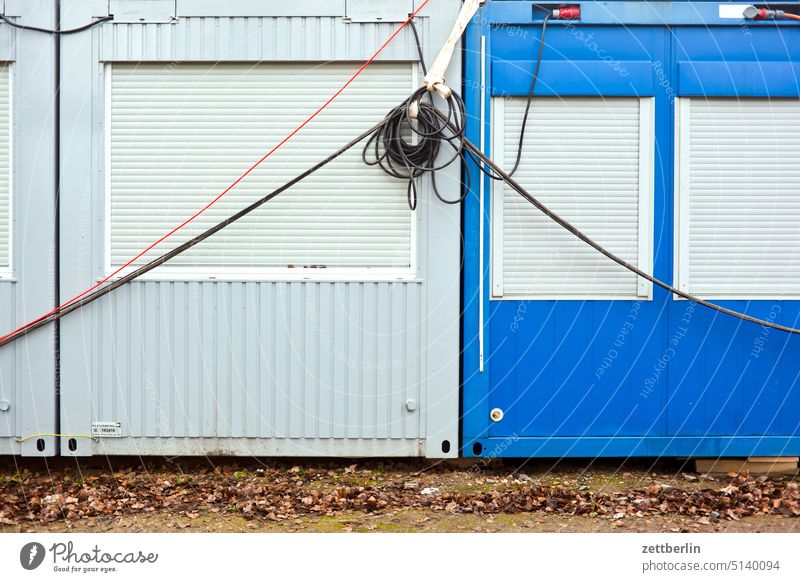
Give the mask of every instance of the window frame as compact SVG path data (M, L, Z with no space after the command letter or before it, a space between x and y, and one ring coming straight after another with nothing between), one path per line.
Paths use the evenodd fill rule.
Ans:
M655 173L655 98L651 96L625 97L639 100L639 158L638 235L637 266L647 273L652 273L653 266L654 210ZM637 277L637 294L582 293L578 295L562 295L530 293L505 293L503 286L503 257L504 241L503 237L504 195L501 182L492 181L490 222L491 228L490 254L491 288L490 301L516 300L569 300L586 301L590 300L651 301L653 297L653 283L641 277ZM500 167L505 167L503 146L505 130L504 123L504 99L509 96L500 95L491 98L491 151L493 159ZM563 99L571 97L605 99L601 96L555 97ZM511 96L517 98L525 98L520 96Z
M422 281L420 253L422 246L420 238L428 221L427 205L422 203L413 211L409 210L410 215L409 267L327 267L322 269L281 267L199 267L191 265L163 265L137 278L141 280L160 281L288 281L367 282ZM103 276L117 279L135 271L142 263L122 268L111 264L112 247L111 224L111 110L113 62L106 62L102 68L104 91L103 101L104 109L103 154L104 187L103 200ZM416 90L421 82L421 68L417 61L408 61L411 68L410 81L410 91ZM308 64L304 61L289 61L289 63ZM227 62L220 62L215 66L224 66ZM418 190L426 193L427 186ZM162 255L157 252L152 258ZM237 60L229 64L240 64Z

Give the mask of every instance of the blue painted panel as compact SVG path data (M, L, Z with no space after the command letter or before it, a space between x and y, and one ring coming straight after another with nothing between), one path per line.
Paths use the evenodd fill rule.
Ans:
M631 456L650 457L674 456L685 457L730 457L796 455L796 451L800 450L800 437L747 437L743 436L669 437L621 437L613 438L588 436L575 438L563 437L521 438L512 435L508 437L479 439L474 442L481 444L481 456L502 457L548 457L552 458L585 457L627 457ZM477 456L470 449L465 456Z
M479 174L471 166L472 188L464 210L465 251L463 337L463 453L467 456L649 456L800 455L800 338L746 323L687 301L677 301L657 287L651 301L490 301L490 183L486 182L483 208L478 203ZM800 31L796 27L735 25L711 27L648 25L646 18L630 26L567 24L549 29L537 95L654 95L655 103L654 275L670 283L673 279L674 99L681 95L800 96L795 60L800 51ZM530 14L530 2L490 1L468 29L466 44L466 90L469 139L479 141L481 98L486 98L484 128L491 135L490 95L527 94L540 28L536 22L520 27L522 11ZM724 301L724 306L789 325L800 325L800 301ZM681 8L664 3L657 9L673 15L695 9L705 15L711 3L683 3ZM485 38L490 87L480 92L481 37ZM484 307L485 370L479 371L479 301ZM491 422L488 412L496 406L506 412L501 422ZM618 14L622 23L640 8L634 3ZM484 220L483 260L480 264L479 223ZM482 297L477 294L480 271L486 280ZM620 3L590 3L616 10Z
M654 89L651 63L646 61L619 61L610 57L610 62L594 60L548 60L541 63L537 84L540 88L536 95L635 96L652 96ZM528 95L535 61L493 61L492 66L492 95Z
M723 96L756 97L762 96L777 97L790 97L798 95L800 84L800 64L776 61L745 61L728 60L724 61L678 61L678 95L683 96Z

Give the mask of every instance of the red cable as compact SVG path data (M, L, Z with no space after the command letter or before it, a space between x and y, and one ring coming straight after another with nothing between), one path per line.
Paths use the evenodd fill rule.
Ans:
M329 105L362 73L425 6L431 0L423 0L420 5L394 32L328 100L275 146L260 158L232 183L213 199L189 218L158 239L134 257L92 286L52 310L0 337L1 341L54 314L101 286L144 255L166 239L194 220L223 197L263 162L301 130Z

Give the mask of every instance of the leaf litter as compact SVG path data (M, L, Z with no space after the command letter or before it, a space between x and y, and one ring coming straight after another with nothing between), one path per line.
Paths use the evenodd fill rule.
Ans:
M297 523L297 519L308 516L334 516L348 513L381 514L410 509L449 514L471 514L489 517L496 514L544 514L568 516L586 516L613 521L671 515L689 517L705 525L757 515L777 515L790 518L800 517L800 488L795 480L785 477L753 477L746 472L715 478L684 473L660 478L645 473L633 479L629 472L612 487L592 487L573 474L561 474L556 470L535 478L505 470L478 470L436 466L424 472L410 470L401 463L342 464L314 462L294 464L271 462L245 466L235 463L199 468L191 462L114 470L51 467L49 471L25 469L21 471L0 469L0 526L19 526L169 512L195 521L202 514L235 514L250 520ZM604 477L614 479L616 473Z

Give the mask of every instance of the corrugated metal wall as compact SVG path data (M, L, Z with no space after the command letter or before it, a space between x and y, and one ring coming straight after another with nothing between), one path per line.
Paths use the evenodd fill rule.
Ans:
M0 26L0 59L9 68L11 125L7 140L2 139L3 159L8 154L10 163L3 170L10 169L10 225L11 229L10 250L11 265L0 274L0 336L53 307L55 296L54 191L54 101L53 38L43 34L25 34L2 22ZM55 349L53 327L47 327L10 345L0 348L0 454L20 454L28 456L47 456L55 454L57 441L51 436L24 438L42 434L52 434L56 429ZM41 27L54 27L53 1L48 0L5 0L3 7L7 17Z
M421 324L425 308L421 284L374 282L351 283L337 282L149 282L135 283L112 296L81 322L81 333L92 343L82 367L99 388L92 396L96 419L124 421L125 433L133 437L192 437L173 444L176 453L237 454L257 449L263 454L348 454L341 439L351 440L352 454L420 454L419 438L424 437L424 407L413 414L405 408L409 398L419 404L425 382L423 375L426 330ZM145 455L162 453L163 441L148 438L135 443L136 451ZM130 445L124 440L102 439L99 450L124 453ZM220 439L212 444L194 439L211 436ZM246 442L225 442L232 437Z
M116 454L401 455L457 456L458 416L459 209L432 202L427 184L416 214L417 274L413 280L214 280L193 277L135 283L62 321L62 432L88 433L94 421L121 422L123 437L61 442L65 455ZM258 61L262 60L349 61L354 68L387 39L414 6L386 1L355 3L294 2L291 6L241 1L224 3L176 2L177 14L170 14L172 2L111 3L115 22L63 40L62 131L62 298L79 292L104 275L106 214L105 64L111 62ZM451 0L433 3L424 11L420 29L430 59L446 37L461 3ZM63 27L75 26L109 10L107 1L63 1ZM404 30L380 58L410 62L417 61L411 30ZM440 178L450 197L458 196L459 174L455 165ZM447 79L457 87L460 82L460 64L456 58ZM372 9L394 17L377 22ZM152 11L135 12L149 3Z

